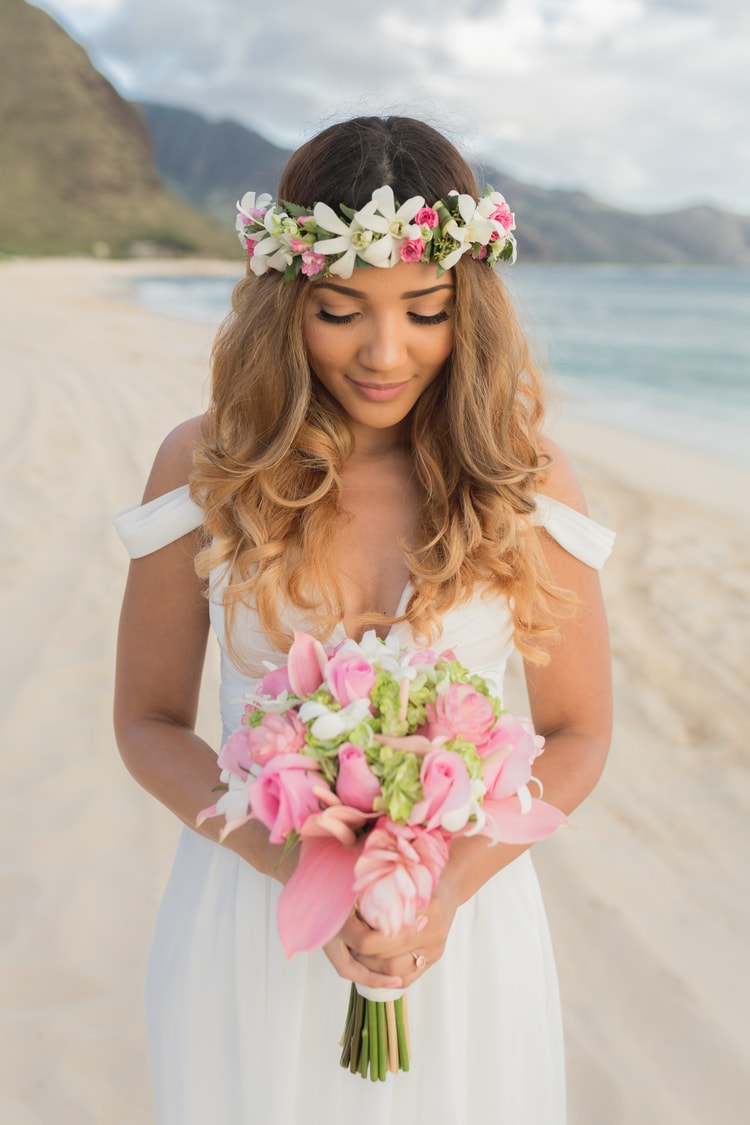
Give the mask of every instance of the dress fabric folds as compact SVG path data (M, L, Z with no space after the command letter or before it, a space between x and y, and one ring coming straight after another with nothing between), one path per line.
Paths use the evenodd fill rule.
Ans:
M339 978L321 950L286 959L277 935L275 910L280 884L260 874L232 852L184 828L157 920L147 976L147 1014L158 1125L387 1125L398 1122L421 1125L564 1125L565 1113L563 1037L554 961L543 904L531 858L527 852L494 877L457 912L444 955L407 991L412 1048L411 1070L374 1084L339 1067L339 1044L347 1008L349 983ZM467 667L485 676L499 694L512 644L512 628L506 602L477 590L470 601L446 613L437 649L451 648ZM156 550L200 524L200 511L183 488L114 517L119 534L134 557ZM599 567L611 549L612 534L556 501L541 497L537 519L568 551ZM225 739L238 726L251 681L233 665L226 651L223 609L215 600L209 608L222 659L221 709ZM284 655L273 650L249 608L237 618L239 645L257 663L283 664ZM414 642L404 622L391 631L406 645ZM289 614L290 627L304 628L304 620Z

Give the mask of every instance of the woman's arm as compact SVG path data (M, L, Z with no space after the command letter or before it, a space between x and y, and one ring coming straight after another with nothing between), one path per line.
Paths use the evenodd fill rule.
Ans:
M573 557L540 529L544 551L554 580L561 587L574 593L580 601L574 616L562 624L558 638L550 647L550 662L544 666L527 663L525 669L532 717L536 731L546 737L545 751L534 763L534 774L543 782L544 800L570 814L593 789L604 767L611 737L611 682L608 632L597 572ZM452 842L450 858L429 907L423 912L428 920L422 930L403 931L392 943L385 943L380 935L350 925L349 936L364 963L402 974L406 984L417 975L410 952L417 949L431 964L441 956L456 909L501 869L526 850L526 846L499 844L490 847L485 837L461 838ZM576 477L561 451L551 446L554 464L544 483L544 493L586 514L585 502Z
M114 714L116 737L123 761L135 779L193 829L198 812L215 801L213 790L220 778L215 753L194 731L209 627L208 604L194 568L194 558L202 543L199 529L153 553L131 562L121 613L118 641ZM192 419L172 432L159 450L144 495L144 503L186 483L191 469L193 448L200 439L201 419ZM280 862L283 849L269 844L265 827L253 820L227 837L226 845L262 871L284 881L293 871L294 861ZM197 832L217 841L223 823L219 817L207 820Z

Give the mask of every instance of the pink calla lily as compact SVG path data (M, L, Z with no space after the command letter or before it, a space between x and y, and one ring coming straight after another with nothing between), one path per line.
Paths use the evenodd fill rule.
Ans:
M327 662L327 656L321 643L308 634L296 632L289 652L287 668L289 681L294 695L303 698L315 692L323 682L323 675Z
M351 847L342 847L338 839L328 837L302 840L299 865L279 896L277 911L278 930L285 953L290 958L297 952L308 951L324 945L339 932L354 907L355 893L353 889L355 865L364 845L361 840Z
M560 810L548 803L537 798L532 798L530 810L523 812L518 796L496 799L486 798L481 807L488 820L481 833L491 837L497 842L513 844L531 844L554 833L557 829L569 823L567 818Z

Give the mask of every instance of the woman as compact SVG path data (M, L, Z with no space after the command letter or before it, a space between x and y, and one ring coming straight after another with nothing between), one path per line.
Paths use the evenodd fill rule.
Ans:
M186 824L159 919L148 980L149 1022L159 1122L180 1125L223 1119L269 1125L389 1121L557 1125L565 1119L562 1041L553 961L533 867L523 848L457 840L432 902L416 924L388 941L354 915L324 950L285 960L276 932L275 899L297 860L269 843L266 829L253 820L219 844L220 821L195 822L217 783L216 753L193 732L210 617L221 647L224 736L239 725L243 694L267 662L280 667L296 628L331 642L374 628L404 641L438 640L499 690L513 641L524 655L532 717L547 746L536 770L548 801L569 813L590 792L602 769L609 741L610 693L606 627L596 571L609 551L611 535L587 519L579 487L562 453L541 436L541 385L493 260L513 256L512 217L500 196L480 203L472 171L450 143L426 125L406 118L362 118L328 128L291 157L278 196L296 209L245 196L237 225L251 258L215 347L211 409L170 434L157 455L141 506L121 514L117 525L133 557L121 619L115 723L123 759L136 778ZM373 1087L338 1067L337 1049L351 980L371 986L408 987L413 1050L412 1069Z

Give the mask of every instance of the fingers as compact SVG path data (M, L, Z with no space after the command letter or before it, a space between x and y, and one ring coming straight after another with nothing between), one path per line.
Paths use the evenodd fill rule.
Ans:
M351 950L338 937L324 947L324 951L340 976L366 986L374 988L387 988L398 989L404 987L405 983L401 975L396 972L385 970L382 963L376 962L372 965L367 965L354 956Z

